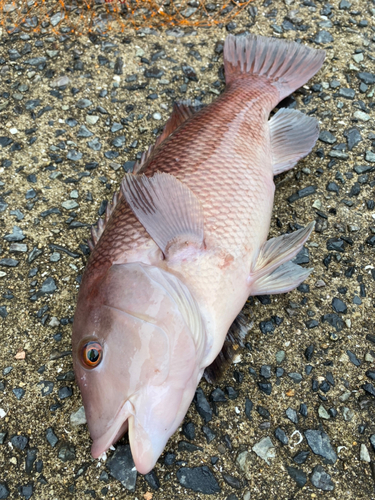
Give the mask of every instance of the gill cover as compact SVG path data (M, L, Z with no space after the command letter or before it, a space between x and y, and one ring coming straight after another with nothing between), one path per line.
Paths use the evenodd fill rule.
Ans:
M204 350L204 331L198 307L186 286L175 276L158 268L138 263L112 265L104 277L96 283L94 289L80 291L73 329L73 345L74 365L77 381L81 391L90 433L93 440L92 455L97 458L110 447L128 429L133 458L138 471L142 473L149 472L162 452L167 441L179 426L188 408L203 370L200 363ZM98 343L102 350L100 363L94 368L88 367L82 356L82 347L91 342Z

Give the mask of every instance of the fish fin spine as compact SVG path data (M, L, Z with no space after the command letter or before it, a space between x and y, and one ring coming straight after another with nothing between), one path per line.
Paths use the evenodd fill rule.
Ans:
M300 159L304 157L311 151L317 140L319 135L319 125L318 120L299 111L282 108L273 116L269 122L273 163L273 168L274 176L292 168Z
M249 284L252 295L258 295L284 293L293 289L297 286L309 275L312 270L307 270L291 262L302 248L309 237L315 225L315 220L304 228L289 234L285 234L276 238L272 238L264 243L252 267L249 277Z
M211 364L205 368L203 376L207 382L212 384L218 381L232 361L235 353L235 346L239 346L243 347L243 341L249 329L247 316L244 311L241 311L235 319L228 331L227 335L222 348L219 354Z
M294 42L290 42L273 38L252 35L242 36L227 35L224 46L224 61L226 84L230 84L238 78L243 78L244 74L263 77L279 90L279 97L280 101L307 82L322 66L325 56L325 50L316 49Z
M98 242L108 222L122 195L120 190L119 192L114 193L113 197L111 202L107 204L104 218L99 218L96 224L91 227L91 236L87 242L90 249L92 251Z
M204 231L204 222L203 211L200 201L188 187L170 174L157 172L154 176L150 177L143 175L126 174L122 183L122 192L127 202L135 215L164 254L166 255L172 244L179 241L194 245L198 248L203 247Z
M162 134L156 139L155 147L159 145L176 130L181 125L197 113L203 107L202 105L196 106L192 104L190 100L184 100L186 101L175 102L173 106L173 110L171 115L167 121L164 127Z

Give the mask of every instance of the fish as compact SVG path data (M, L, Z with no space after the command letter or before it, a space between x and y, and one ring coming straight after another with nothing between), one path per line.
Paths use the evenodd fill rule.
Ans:
M274 200L274 176L290 169L312 150L319 133L318 120L295 109L280 108L270 119L270 113L282 100L307 82L322 66L326 52L300 44L251 34L239 36L229 35L224 44L225 91L213 102L198 109L189 102L176 103L161 135L136 164L133 173L125 174L119 191L108 205L106 215L93 228L89 244L92 251L80 284L72 331L73 364L92 440L91 455L97 459L127 432L135 468L143 475L152 470L170 438L179 427L193 399L202 376L212 379L228 356L228 345L234 337L233 326L249 296L285 293L295 288L309 276L311 269L305 269L293 262L314 229L314 221L301 229L267 240Z

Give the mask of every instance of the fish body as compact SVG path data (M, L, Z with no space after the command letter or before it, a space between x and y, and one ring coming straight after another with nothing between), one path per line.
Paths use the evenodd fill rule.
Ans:
M305 83L323 64L324 52L296 44L257 36L235 37L230 35L226 40L224 52L226 90L216 101L198 111L186 104L176 105L162 135L137 166L135 174L127 174L106 218L93 233L93 250L82 280L73 327L74 366L86 411L90 433L93 439L92 454L98 457L128 429L131 448L137 470L144 474L151 470L169 438L181 423L205 369L213 363L222 349L228 330L250 295L288 292L304 280L310 273L291 262L309 236L313 226L267 241L274 197L274 175L289 169L312 149L319 133L316 120L294 110L281 110L269 120L269 114L278 102Z

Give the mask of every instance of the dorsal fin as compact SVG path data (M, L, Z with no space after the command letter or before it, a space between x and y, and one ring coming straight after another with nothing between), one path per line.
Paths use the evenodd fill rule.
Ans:
M162 142L170 135L183 123L193 116L196 112L200 110L202 106L194 106L189 99L185 101L175 102L174 104L172 113L165 125L162 134L158 138L156 142L155 146L157 146Z
M162 134L157 137L155 144L149 146L147 150L143 152L141 158L134 163L133 172L135 174L139 174L143 173L147 166L147 163L157 147L183 123L187 120L203 107L203 105L193 105L190 100L185 100L187 101L175 102L172 113L165 125ZM91 252L100 238L111 215L115 207L121 196L121 190L114 194L112 202L107 205L106 213L104 218L99 218L96 224L91 227L91 238L87 241Z
M114 194L111 202L107 205L104 219L100 218L98 219L97 224L91 227L91 237L88 241L88 245L91 251L92 251L103 233L106 225L118 202L122 196L121 190Z

